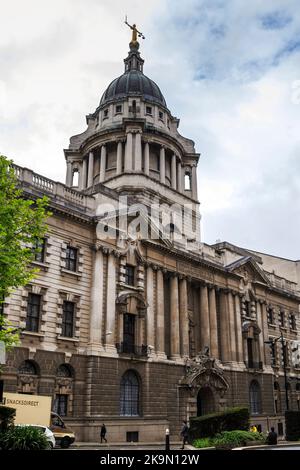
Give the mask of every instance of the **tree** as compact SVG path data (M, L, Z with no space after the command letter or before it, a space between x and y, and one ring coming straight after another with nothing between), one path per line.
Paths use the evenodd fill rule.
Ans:
M11 161L0 154L0 313L0 341L4 341L7 347L10 348L18 343L18 331L8 321L4 316L2 310L4 299L16 288L26 285L37 273L38 269L34 268L31 263L36 253L40 250L37 246L42 240L47 229L46 223L46 219L50 214L47 210L48 198L44 197L33 200L27 199L22 190L18 185L18 181Z

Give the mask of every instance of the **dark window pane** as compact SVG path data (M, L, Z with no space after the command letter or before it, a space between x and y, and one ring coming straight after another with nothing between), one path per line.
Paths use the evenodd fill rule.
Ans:
M252 381L250 385L250 391L249 389L250 395L250 408L251 414L260 414L262 410L261 409L261 393L259 384L255 381Z
M67 246L66 253L66 269L70 271L76 272L77 268L77 255L78 251L76 248L69 246Z
M33 249L35 253L35 261L42 262L44 262L45 254L46 241L44 238L40 240L36 240L35 245L34 243Z
M126 267L125 278L125 284L133 286L135 283L135 268L132 266L127 265Z
M54 412L61 416L67 416L67 415L68 395L61 394L57 394L55 399L54 406Z
M39 295L30 293L28 296L27 311L26 325L26 329L27 331L38 332L39 328L40 307L41 305L41 296Z
M20 366L18 370L18 371L20 374L37 375L37 371L35 365L29 360L25 360Z
M64 301L63 306L62 328L62 336L67 337L73 337L74 327L74 302Z
M123 352L126 353L134 353L135 347L135 315L129 314L124 314L123 325Z
M123 377L121 383L120 409L121 416L139 416L139 383L138 379L136 375L133 371L128 371Z

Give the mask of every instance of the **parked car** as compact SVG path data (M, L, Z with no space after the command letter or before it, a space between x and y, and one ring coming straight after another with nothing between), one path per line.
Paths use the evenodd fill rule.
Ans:
M75 434L73 430L65 424L61 417L56 413L55 412L51 412L51 423L50 428L53 433L56 440L56 443L62 448L68 448L75 440Z
M29 426L33 428L37 429L44 433L49 443L49 447L52 449L55 447L56 443L55 438L53 433L48 427L40 425L30 424L18 424L15 426Z

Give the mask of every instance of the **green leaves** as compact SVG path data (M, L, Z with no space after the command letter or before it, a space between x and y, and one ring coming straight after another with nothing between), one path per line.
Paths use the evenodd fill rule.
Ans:
M4 450L45 450L49 448L49 444L45 435L42 430L29 426L12 426L4 432L0 433L0 447Z
M33 200L26 198L18 184L14 169L11 162L5 157L0 155L0 312L1 310L1 305L6 297L15 289L28 283L36 274L38 270L32 267L31 262L34 258L36 250L32 248L36 243L42 239L47 229L45 221L50 214L47 210L48 198L44 197L39 199ZM0 337L9 347L15 344L16 336L0 315ZM1 331L1 326L5 329Z

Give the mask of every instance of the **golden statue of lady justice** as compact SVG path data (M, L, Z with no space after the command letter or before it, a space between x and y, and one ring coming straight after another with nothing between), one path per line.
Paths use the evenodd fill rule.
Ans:
M145 39L145 36L139 31L137 29L135 24L131 25L127 22L127 15L125 18L125 24L130 27L131 30L132 28L132 38L131 42L133 43L137 43L137 35L143 39Z

